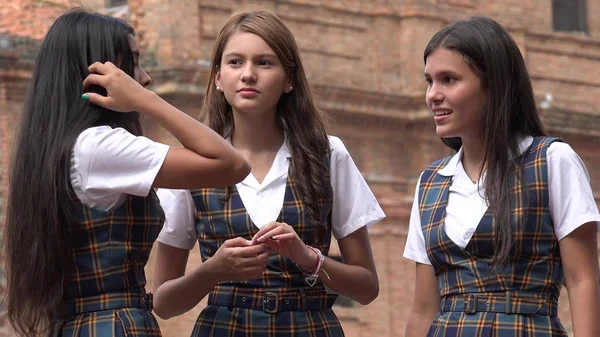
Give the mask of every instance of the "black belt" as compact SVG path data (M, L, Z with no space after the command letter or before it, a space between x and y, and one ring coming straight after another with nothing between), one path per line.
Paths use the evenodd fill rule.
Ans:
M152 293L136 292L110 292L90 296L73 298L64 301L64 314L69 315L75 315L83 313L106 310L126 308L137 308L152 311L153 303L153 297Z
M467 314L474 314L478 312L492 312L510 314L535 314L556 317L558 310L558 302L555 300L546 299L515 293L508 292L504 293L471 293L455 295L449 295L442 298L441 305L441 312L464 312Z
M284 311L308 311L328 309L332 307L338 295L333 294L329 294L323 289L319 291L303 288L281 289L243 288L231 286L217 286L214 291L209 294L208 301L208 305L223 306L230 308L242 308L260 310L272 314Z

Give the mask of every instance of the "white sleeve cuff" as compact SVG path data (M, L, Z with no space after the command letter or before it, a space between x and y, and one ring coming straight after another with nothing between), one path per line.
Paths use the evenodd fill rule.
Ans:
M176 238L164 232L161 232L158 237L157 241L169 246L182 249L191 250L192 250L195 245L195 240L190 242L179 239L181 238Z
M417 262L422 264L431 265L431 263L427 256L415 251L408 248L405 248L403 255L404 258Z
M156 152L154 156L145 173L145 179L141 180L139 187L140 196L147 196L155 180L157 175L163 164L169 150L170 146L163 144L159 143L155 143Z
M559 241L568 235L581 226L587 223L592 222L596 222L597 230L600 233L600 215L596 213L585 213L576 218L572 222L567 225L563 226L556 231L556 236L558 241Z
M386 217L385 214L379 205L377 203L377 207L366 213L337 228L333 227L333 233L336 240L339 240L351 234L362 227L365 226L369 227L380 221Z

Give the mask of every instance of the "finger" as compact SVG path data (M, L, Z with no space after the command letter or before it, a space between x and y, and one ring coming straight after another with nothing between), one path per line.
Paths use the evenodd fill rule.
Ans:
M265 250L265 246L264 248L262 244L258 246L242 247L236 247L231 249L235 249L233 256L236 258L251 258L255 257L261 253Z
M276 235L272 237L274 240L283 241L292 239L296 237L296 233L295 232L293 233L287 233L279 235Z
M262 244L266 245L269 249L269 250L273 250L278 251L280 247L279 241L273 240L267 240Z
M262 242L264 241L269 238L269 239L276 235L278 235L283 234L289 232L289 229L284 226L277 226L277 227L265 233L261 236L257 237L256 241L260 243L264 243Z
M256 233L252 239L252 242L254 243L258 242L255 240L260 237L269 231L273 229L278 227L280 225L276 222L271 222L263 227Z
M247 247L251 245L252 244L251 241L245 239L241 237L237 237L232 239L226 240L223 244L223 246L228 247Z
M87 100L91 103L94 104L101 106L105 108L110 109L110 98L100 95L96 93L86 93L82 95L82 99Z
M112 69L111 65L113 64L109 62L103 63L99 62L95 62L87 68L90 73L102 74L101 75L107 74L110 69Z
M90 74L84 79L83 84L83 89L84 91L92 85L97 85L101 86L105 88L108 82L108 78L106 76L95 74Z
M267 250L260 254L256 257L259 262L260 265L264 265L267 262L271 255L271 251L272 250L268 249Z

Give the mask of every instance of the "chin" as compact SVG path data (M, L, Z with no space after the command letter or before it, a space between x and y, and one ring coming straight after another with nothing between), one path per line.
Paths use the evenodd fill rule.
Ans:
M436 126L436 134L441 138L448 138L459 137L455 134L457 133L451 130L446 126Z

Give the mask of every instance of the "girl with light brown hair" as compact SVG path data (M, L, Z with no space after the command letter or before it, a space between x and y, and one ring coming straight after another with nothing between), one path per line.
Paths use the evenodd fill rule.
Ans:
M305 336L343 336L343 331L331 307L338 295L328 293L325 286L365 305L378 297L379 285L366 227L380 221L385 215L340 139L326 134L325 115L314 103L293 34L275 15L260 11L236 14L223 27L216 41L211 63L212 67L200 118L242 153L251 165L252 171L243 182L225 188L188 190L158 190L166 215L165 226L159 237L154 282L155 313L164 318L179 315L191 309L208 294L208 303L197 320L191 336L269 336L284 335ZM203 264L186 273L188 254L198 240ZM327 257L332 234L338 241L344 263ZM239 250L251 246L263 247L258 256L245 254Z

